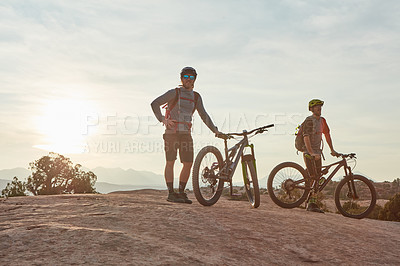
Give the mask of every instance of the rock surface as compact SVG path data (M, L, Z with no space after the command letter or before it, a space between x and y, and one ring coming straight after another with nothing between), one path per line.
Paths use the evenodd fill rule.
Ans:
M306 212L302 209L283 209L273 204L266 195L262 195L261 207L252 210L249 203L244 201L232 201L222 198L212 207L204 207L197 203L192 193L188 196L195 201L192 205L166 202L166 192L155 190L141 190L128 192L102 195L65 195L9 198L0 202L0 265L72 265L76 264L105 265L171 264L176 265L187 264L244 265L287 264L351 264L355 265L400 264L400 223L366 219L360 220L346 218L338 214L329 213L323 214Z

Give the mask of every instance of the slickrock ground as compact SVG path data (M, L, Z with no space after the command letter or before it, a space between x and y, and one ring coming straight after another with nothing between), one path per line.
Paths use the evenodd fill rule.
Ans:
M262 195L261 207L252 210L249 203L244 201L232 201L222 198L213 207L204 207L197 203L192 193L188 196L195 201L192 205L170 203L165 200L167 192L152 190L136 191L103 195L66 195L10 198L0 200L0 265L67 265L87 264L108 265L169 264L173 265L192 264L236 265L297 264L305 264L314 263L328 265L344 264L363 265L383 264L400 265L400 223L366 219L360 220L346 218L338 214L329 213L323 214L306 212L302 209L283 209L273 204L266 195Z

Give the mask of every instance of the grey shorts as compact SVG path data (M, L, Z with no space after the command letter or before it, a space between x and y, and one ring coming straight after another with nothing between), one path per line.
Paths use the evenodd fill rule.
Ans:
M164 148L166 156L166 161L175 161L177 158L177 153L179 149L179 154L181 162L193 162L194 155L193 146L193 140L191 134L185 133L176 133L172 134L163 134L164 144Z

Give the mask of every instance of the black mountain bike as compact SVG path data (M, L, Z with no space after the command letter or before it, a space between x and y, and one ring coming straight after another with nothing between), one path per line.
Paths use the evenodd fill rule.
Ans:
M353 174L352 170L347 161L356 159L356 155L352 153L350 154L338 154L337 157L341 157L341 160L326 166L322 166L320 175L315 178L311 178L306 170L298 164L293 162L285 162L278 165L272 170L269 176L267 186L268 192L272 200L281 207L286 208L293 208L301 205L305 200L307 204L312 192L316 193L321 192L337 172L340 168L344 167L344 177L337 186L334 194L335 204L339 212L346 217L361 219L369 215L373 209L376 203L376 192L373 183L365 177L357 174ZM327 178L322 176L328 174L330 168L336 165L336 167ZM314 170L316 168L314 160Z
M244 184L244 188L248 198L253 208L259 207L260 203L260 195L256 167L254 149L254 145L249 143L249 135L254 134L253 136L265 132L269 128L275 126L273 124L254 129L248 132L244 130L242 133L231 133L218 135L217 137L224 139L225 151L225 161L220 152L215 146L207 146L201 149L197 155L194 163L192 176L193 188L195 196L199 203L205 206L210 206L216 203L220 197L224 188L224 183L227 182L230 186L230 194L233 195L232 179L235 171L240 159L241 159ZM227 140L234 136L240 136L243 138L235 145L228 149ZM250 147L250 153L245 154L245 147Z

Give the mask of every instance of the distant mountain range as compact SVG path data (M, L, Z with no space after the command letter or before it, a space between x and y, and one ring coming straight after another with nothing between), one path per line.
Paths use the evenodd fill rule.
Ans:
M149 185L163 185L165 184L163 176L154 173L149 171L138 171L131 169L125 170L121 168L110 168L98 167L90 170L95 173L99 182L105 182L113 184L124 185L148 186Z
M12 180L15 176L18 177L19 180L23 180L27 178L31 173L31 171L25 168L19 167L20 168L6 169L0 170L0 179L7 180Z
M147 188L160 189L166 189L164 178L163 176L149 171L138 171L133 169L111 168L98 167L93 169L83 169L86 171L91 171L97 175L97 181L95 186L97 191L101 193L107 193L115 191L134 190ZM14 176L17 176L19 180L24 181L31 173L31 171L25 168L21 168L6 169L0 170L0 191L6 187L7 183L11 182ZM259 186L266 189L268 176L259 177ZM240 179L234 182L234 186L243 186L243 183ZM187 185L187 189L192 189L191 179ZM336 180L340 180L339 176L333 179ZM177 180L175 180L175 186L177 186Z
M129 169L125 170L120 168L110 168L98 167L91 170L97 177L97 181L95 186L97 191L101 193L108 193L113 191L134 190L147 188L160 189L166 189L164 178L162 175L159 175L149 171L137 171L133 169Z
M157 189L162 190L166 189L166 188L165 184L159 186L153 185L147 185L149 186L143 185L144 186L137 185L139 186L133 185L124 185L112 184L104 182L96 182L95 187L97 192L104 194L117 191L126 191L144 189Z
M101 193L108 193L113 191L130 190L148 188L161 189L165 189L165 182L163 176L147 171L138 171L131 169L125 170L121 168L110 168L99 167L92 169L83 169L86 171L90 170L97 175L97 181L95 186L97 191ZM31 171L25 168L15 168L11 169L6 169L0 170L0 191L5 188L8 183L16 176L19 180L24 181L31 173Z

